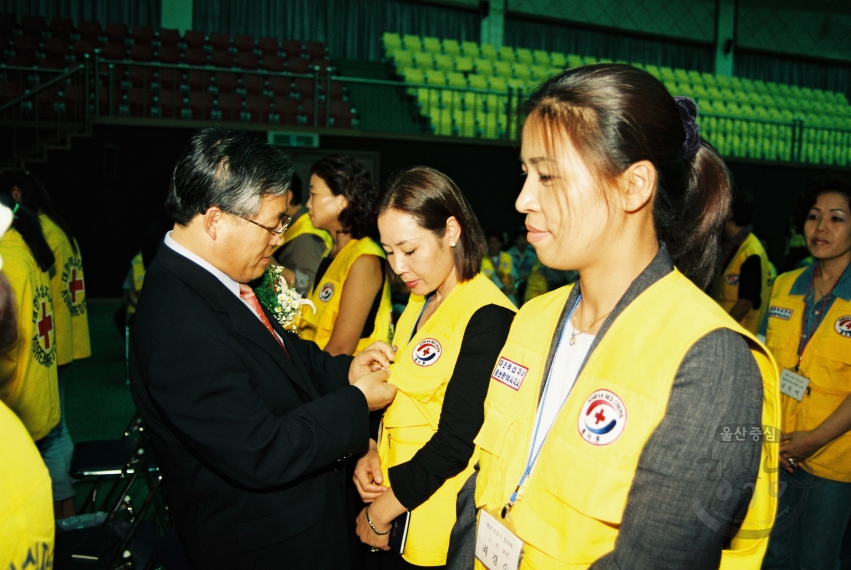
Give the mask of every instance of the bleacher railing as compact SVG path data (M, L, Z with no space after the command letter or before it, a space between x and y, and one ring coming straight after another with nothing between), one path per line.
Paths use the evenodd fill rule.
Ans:
M453 137L500 140L516 139L520 129L519 107L525 95L521 87L511 86L504 92L419 83L358 78L336 75L334 68L314 68L310 74L104 59L96 56L66 71L0 65L2 104L0 108L0 124L12 132L3 144L17 163L23 148L39 154L46 141L85 130L91 116L189 119L197 121L290 125L312 128L354 128L367 132L430 134ZM698 119L703 134L725 157L844 166L851 166L851 129L812 122L798 116L789 121L701 112ZM299 83L298 93L291 91Z
M65 71L0 65L0 94L3 102L0 106L0 123L9 136L3 136L2 149L16 164L23 158L40 157L47 144L61 144L65 137L84 132L88 126L89 114L90 61L85 61Z

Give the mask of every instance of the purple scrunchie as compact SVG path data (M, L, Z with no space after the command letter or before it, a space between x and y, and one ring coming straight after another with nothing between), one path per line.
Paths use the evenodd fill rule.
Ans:
M690 160L696 155L701 145L700 129L696 121L698 110L698 104L692 99L685 96L673 96L678 108L685 133L685 140L683 144L683 160Z

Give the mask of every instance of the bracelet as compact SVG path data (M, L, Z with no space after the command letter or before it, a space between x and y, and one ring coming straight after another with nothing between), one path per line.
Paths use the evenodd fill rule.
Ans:
M369 509L368 505L365 510L366 519L369 525L374 533L381 536L386 535L390 532L389 528L388 531L383 532L379 532L376 528L371 520L368 509Z

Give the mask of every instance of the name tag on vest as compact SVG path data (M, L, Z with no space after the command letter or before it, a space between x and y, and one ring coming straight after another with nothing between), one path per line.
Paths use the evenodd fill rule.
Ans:
M476 535L476 556L483 565L490 570L517 570L521 561L523 542L518 537L482 508Z
M528 371L528 368L503 357L500 357L492 374L492 378L510 387L515 390L519 389Z
M809 384L809 379L793 372L787 369L783 369L780 376L780 392L801 402Z

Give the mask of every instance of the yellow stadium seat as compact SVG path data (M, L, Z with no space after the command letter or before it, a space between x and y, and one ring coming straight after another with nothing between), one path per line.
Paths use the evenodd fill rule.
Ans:
M402 41L400 36L396 33L385 32L382 37L382 42L386 52L399 49L402 47Z
M567 60L564 54L559 52L550 52L550 66L557 67L563 69L567 66Z
M418 84L425 83L425 75L423 69L413 68L405 68L400 71L400 75L402 75L407 83Z
M422 39L423 52L424 51L434 54L438 54L441 53L442 49L440 40L435 37L425 36Z
M436 69L448 72L454 71L455 67L455 61L453 57L449 55L443 54L434 54L434 65Z
M531 50L524 48L517 48L515 51L515 61L519 63L523 63L527 65L532 65L535 61Z
M492 44L483 44L485 43L479 45L479 50L481 57L495 62L498 58L498 52L496 46Z
M447 82L447 76L444 72L436 70L426 70L425 75L425 79L427 84L434 85L445 86Z
M416 66L425 69L433 69L434 57L431 53L425 52L414 52L413 55L414 62Z
M583 65L583 58L577 55L572 54L567 56L567 67L570 68L578 67Z
M406 49L411 51L416 52L422 51L422 43L420 37L416 35L411 35L405 34L403 37L403 44Z
M550 56L549 52L542 50L534 50L533 55L533 59L535 64L541 66L548 67L550 64Z
M463 55L475 59L479 58L479 47L477 43L468 41L464 41L461 45Z
M509 46L501 46L497 49L498 53L499 59L512 63L515 61L515 51L513 47Z
M494 64L494 75L509 78L513 76L511 63L504 61L495 61Z
M460 72L469 73L473 71L474 67L474 63L472 58L465 56L455 56L454 61L455 66L455 70Z
M460 46L457 40L449 39L443 39L443 50L446 54L457 57L460 56L461 52Z
M467 88L468 86L467 81L465 77L462 73L454 72L446 73L447 83L450 87L463 88Z
M476 73L481 75L490 76L494 74L493 66L493 62L491 60L480 58L475 60L474 64L475 64Z

